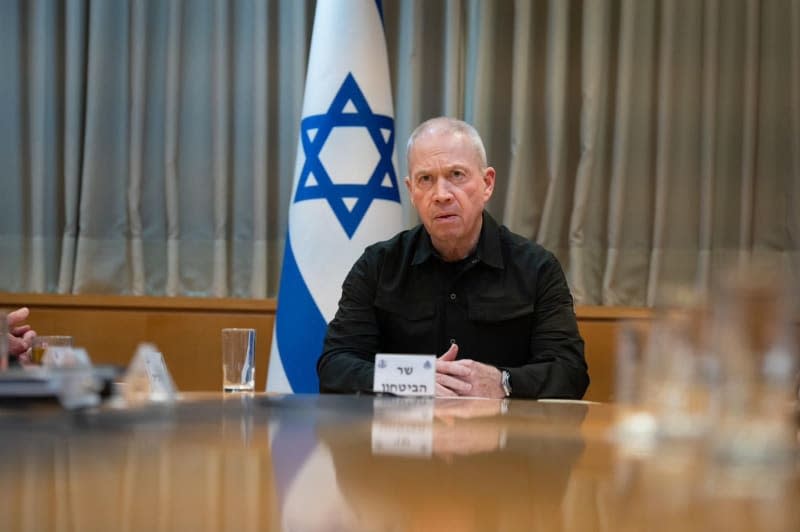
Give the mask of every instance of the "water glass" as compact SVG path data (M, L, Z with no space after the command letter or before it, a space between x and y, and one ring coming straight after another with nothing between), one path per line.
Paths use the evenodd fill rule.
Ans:
M222 353L223 387L224 392L245 391L252 392L254 388L255 368L255 347L256 333L255 329L237 328L224 328L222 332Z
M41 335L34 338L31 354L31 362L35 364L42 364L45 351L51 347L72 347L73 341L72 336L58 335Z
M723 279L714 310L713 343L721 368L720 410L713 433L713 445L717 458L732 463L760 463L791 462L797 441L792 412L798 363L794 321L795 311L794 291L787 278L758 264L735 272Z

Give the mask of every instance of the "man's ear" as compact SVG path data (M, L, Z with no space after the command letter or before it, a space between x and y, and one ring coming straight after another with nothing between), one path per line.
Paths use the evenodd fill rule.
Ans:
M492 194L494 189L495 181L495 177L496 173L494 167L487 167L483 174L484 190L484 200L488 201Z
M407 175L404 179L404 181L408 190L409 194L409 199L411 202L412 206L414 205L414 201L412 191L412 184L410 179Z

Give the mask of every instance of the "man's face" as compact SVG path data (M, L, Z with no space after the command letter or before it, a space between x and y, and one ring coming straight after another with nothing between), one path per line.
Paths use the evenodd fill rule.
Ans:
M482 170L480 158L474 145L466 135L449 131L434 131L427 131L417 139L408 155L409 175L406 180L411 200L431 238L434 246L447 260L456 260L465 257L477 242L480 231L484 206L492 195L495 177L495 169L488 167Z

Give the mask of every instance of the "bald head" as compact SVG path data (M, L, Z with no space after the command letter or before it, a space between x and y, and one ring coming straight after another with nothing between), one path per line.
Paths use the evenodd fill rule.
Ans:
M428 120L419 125L412 133L409 138L407 145L407 160L410 159L411 151L418 139L426 137L430 135L438 135L443 133L447 133L457 136L461 136L472 145L477 155L481 165L481 169L485 169L488 165L485 148L482 140L476 129L468 123L461 120L448 117L437 117Z

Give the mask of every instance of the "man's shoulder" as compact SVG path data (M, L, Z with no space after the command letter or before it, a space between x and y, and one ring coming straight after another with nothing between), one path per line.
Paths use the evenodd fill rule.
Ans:
M509 258L516 261L533 262L537 264L541 264L556 261L554 254L539 244L527 238L512 231L504 225L499 225L499 235L501 246L507 250Z
M364 255L369 258L382 258L388 255L402 254L412 248L419 236L421 229L421 225L408 229L399 232L387 240L380 241L369 245L365 248Z

